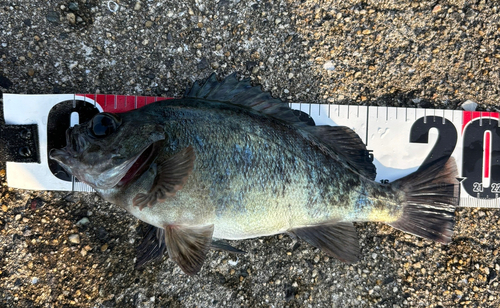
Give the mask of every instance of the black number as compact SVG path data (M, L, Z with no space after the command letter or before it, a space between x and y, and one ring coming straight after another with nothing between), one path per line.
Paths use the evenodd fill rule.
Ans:
M80 124L89 120L100 111L91 103L79 100L75 101L71 100L69 101L65 101L57 104L52 107L48 115L47 126L47 155L50 150L54 148L63 148L66 144L65 132L70 126L70 120L72 112L77 112ZM48 159L48 164L52 173L58 178L65 181L71 181L71 175L66 172L57 162L51 159Z
M500 182L500 130L498 120L489 118L481 120L477 118L467 125L463 133L463 154L462 177L464 177L463 186L469 195L481 199L496 198L500 188L498 183ZM487 155L491 155L489 160L491 165L489 170L491 187L483 187L483 172L484 144L485 132L490 131L490 138L491 150Z
M429 130L435 127L438 131L438 138L434 146L420 167L419 170L424 168L430 164L443 157L449 158L455 148L457 141L457 132L455 127L452 122L446 120L439 116L429 116L418 119L412 126L410 133L410 143L428 143Z
M387 179L382 179L381 178L380 183L385 184L389 184L389 180Z

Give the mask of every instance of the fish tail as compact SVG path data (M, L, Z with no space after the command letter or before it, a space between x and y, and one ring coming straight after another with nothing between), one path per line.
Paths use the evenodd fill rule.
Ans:
M423 167L411 174L392 183L392 187L404 192L403 215L396 221L388 225L400 230L445 244L449 243L453 234L454 218L454 213L455 209L458 204L458 191L457 170L454 158L443 158Z

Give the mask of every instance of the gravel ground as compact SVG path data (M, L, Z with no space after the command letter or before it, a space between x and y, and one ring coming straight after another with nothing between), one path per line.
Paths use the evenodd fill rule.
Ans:
M364 0L302 1L121 0L114 2L93 0L61 1L0 0L0 90L5 93L103 93L178 96L195 80L216 72L221 76L237 71L261 84L275 95L293 102L311 102L457 109L467 99L477 102L483 111L499 109L500 13L496 1L463 0L433 1ZM362 253L361 261L353 265L342 264L305 244L298 245L286 235L232 242L234 246L249 252L243 256L211 251L199 276L185 276L169 259L154 263L141 270L134 270L135 248L141 237L141 224L117 207L102 201L96 194L26 191L7 188L5 181L5 166L1 164L0 255L0 306L5 307L283 307L499 307L499 210L461 208L456 214L457 224L453 243L444 246L401 233L381 224L369 223L358 224Z

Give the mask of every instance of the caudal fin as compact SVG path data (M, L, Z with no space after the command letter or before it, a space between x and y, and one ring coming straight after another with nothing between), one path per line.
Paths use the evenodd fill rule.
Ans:
M392 185L405 193L406 200L401 218L395 222L390 224L394 228L441 243L448 244L451 240L453 232L455 207L458 205L458 191L457 170L454 158L447 159L443 158L427 166L422 170L418 170L411 174L392 183Z

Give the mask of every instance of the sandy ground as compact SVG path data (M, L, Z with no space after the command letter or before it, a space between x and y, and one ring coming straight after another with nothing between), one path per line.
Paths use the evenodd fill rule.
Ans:
M497 1L419 1L375 0L297 1L123 0L114 2L93 0L65 1L0 0L0 90L4 93L101 93L178 96L195 80L216 72L221 76L237 71L261 84L275 95L292 102L310 102L456 109L467 99L477 102L481 110L495 111L499 106L500 16ZM170 259L155 263L142 270L134 270L135 248L141 237L141 224L122 210L103 201L96 194L26 191L6 187L4 168L2 164L0 226L0 306L7 307L412 307L500 307L498 276L500 270L499 210L463 208L457 211L455 235L452 244L444 246L401 233L381 224L357 223L362 249L361 261L353 265L342 264L304 243L297 245L287 235L232 242L234 246L249 252L243 256L211 251L199 276L187 277ZM84 216L90 221L85 225L77 224Z

